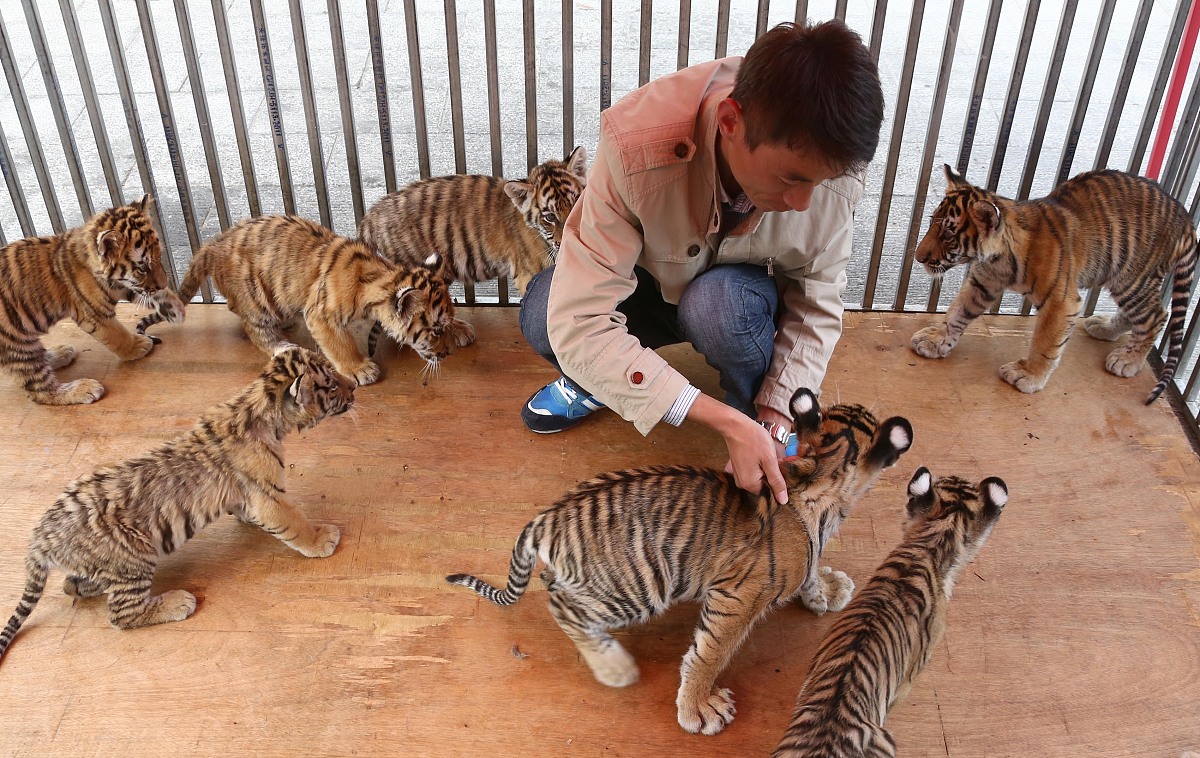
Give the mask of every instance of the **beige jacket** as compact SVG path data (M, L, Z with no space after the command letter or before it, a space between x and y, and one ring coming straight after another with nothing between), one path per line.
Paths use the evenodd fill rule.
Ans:
M624 316L615 310L636 288L635 264L656 278L665 301L677 304L685 287L697 276L716 264L761 263L773 271L781 292L781 313L772 362L755 402L790 417L787 404L797 387L819 388L841 329L846 266L851 252L853 210L864 190L862 176L844 176L816 187L808 211L779 213L756 211L717 245L719 224L718 175L715 156L717 103L729 96L741 58L734 57L693 66L649 83L626 96L602 114L600 142L584 193L567 220L548 301L548 337L564 372L647 435L690 382L626 331Z

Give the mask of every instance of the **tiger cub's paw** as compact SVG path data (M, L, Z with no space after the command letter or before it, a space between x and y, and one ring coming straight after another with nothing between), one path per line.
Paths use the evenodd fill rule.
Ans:
M312 547L307 550L299 550L304 556L315 558L323 558L331 556L334 552L340 540L340 532L337 526L330 524L324 524L315 527L315 536Z
M66 366L73 362L77 354L75 348L69 345L59 345L47 349L47 354L51 369L58 369Z
M1003 380L1024 393L1035 393L1043 389L1048 380L1050 371L1043 375L1038 375L1031 372L1026 368L1025 359L1003 364L999 369L999 374Z
M689 733L701 733L712 736L718 733L735 718L736 710L731 690L727 688L716 689L707 697L698 702L677 702L677 720L681 727Z
M1107 341L1113 341L1121 337L1127 330L1114 327L1112 317L1105 315L1093 315L1083 320L1083 326L1088 335L1096 339Z
M98 380L87 378L75 380L61 386L51 397L49 404L63 405L84 404L92 403L100 399L104 394L105 390L103 386ZM48 402L40 400L38 402Z
M152 338L143 334L133 334L130 348L126 353L120 356L122 360L129 361L137 360L144 357L150 353L156 343Z
M173 590L163 593L159 598L160 602L154 615L153 623L159 623L181 621L186 619L194 613L197 603L195 596L189 592L181 590Z
M457 347L464 347L474 343L476 336L473 326L467 322L456 318L452 321L449 329L452 336Z
M355 380L358 386L363 386L375 383L380 378L380 368L375 362L368 360L350 375Z
M945 324L936 324L922 329L913 334L910 344L913 351L925 358L942 358L949 354L955 345L955 341L949 338Z
M803 604L818 616L830 610L840 611L847 605L853 592L854 584L850 577L843 572L834 570L826 565L818 568L816 580L809 586L801 589L801 600Z
M1127 378L1135 376L1145 364L1145 357L1139 353L1132 352L1124 348L1120 348L1111 352L1108 356L1106 362L1106 370L1117 376Z
M637 682L640 677L640 672L635 660L631 654L615 642L602 651L586 656L585 659L597 680L607 686L617 688L628 686Z

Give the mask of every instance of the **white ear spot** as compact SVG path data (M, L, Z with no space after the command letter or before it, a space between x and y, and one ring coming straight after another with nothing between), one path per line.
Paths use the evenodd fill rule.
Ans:
M424 264L427 266L433 266L439 262L439 257L437 253L433 253L425 259Z
M987 497L998 506L1002 507L1006 505L1009 496L1007 490L996 482L989 482L987 486Z
M910 482L908 490L910 496L915 497L921 497L929 493L931 486L931 476L929 472L925 471L919 476L915 478Z
M897 425L892 427L889 433L889 440L893 447L900 449L904 449L910 446L912 441L906 429L902 425Z
M807 414L814 408L814 399L812 395L808 393L802 393L799 398L797 404L799 410L801 414Z
M297 378L289 387L288 394L294 398L298 395L298 390L301 379Z

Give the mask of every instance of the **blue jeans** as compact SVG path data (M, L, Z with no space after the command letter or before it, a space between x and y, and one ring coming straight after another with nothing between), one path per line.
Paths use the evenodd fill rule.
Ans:
M646 347L653 349L671 344L689 342L718 372L726 403L753 417L756 413L754 401L771 361L778 309L778 293L775 282L762 266L740 264L715 266L694 279L686 288L677 307L664 301L653 278L643 269L635 268L638 282L636 290L616 308L626 316L628 331ZM535 351L562 371L548 340L546 308L554 266L533 277L521 302L520 325L523 334Z

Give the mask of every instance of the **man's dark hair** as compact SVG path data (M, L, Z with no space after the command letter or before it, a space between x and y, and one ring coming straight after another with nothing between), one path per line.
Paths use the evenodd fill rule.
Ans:
M807 27L784 22L764 34L751 45L737 74L731 97L740 105L745 117L747 147L752 150L764 143L795 149L815 150L832 165L848 170L861 169L873 158L878 145L884 105L877 67L860 36L841 21L833 20Z

